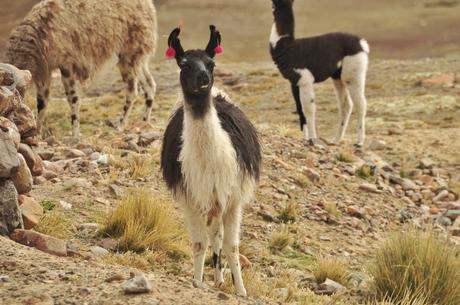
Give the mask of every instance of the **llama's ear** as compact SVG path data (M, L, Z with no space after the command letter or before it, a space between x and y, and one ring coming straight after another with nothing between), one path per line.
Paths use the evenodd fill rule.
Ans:
M223 49L221 45L221 35L219 31L217 31L215 26L214 25L210 25L210 39L208 44L206 48L206 53L212 58L214 58L216 54L218 54L223 53Z
M168 48L166 52L166 53L167 58L175 58L178 63L185 53L181 45L180 41L179 36L181 29L178 27L173 30L170 34L168 40Z

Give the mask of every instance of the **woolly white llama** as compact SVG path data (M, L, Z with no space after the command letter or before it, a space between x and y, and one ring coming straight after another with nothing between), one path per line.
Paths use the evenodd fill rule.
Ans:
M243 206L251 201L259 175L261 159L261 152L256 130L241 110L234 105L226 95L212 90L214 62L212 58L222 50L220 46L220 33L211 25L211 38L206 50L183 50L178 37L180 29L175 29L171 34L168 41L169 48L167 54L171 57L175 57L180 68L180 79L183 95L183 103L172 116L164 135L161 164L164 179L183 210L193 246L194 268L194 286L203 287L203 270L206 250L210 241L213 253L213 266L215 270L215 284L219 287L223 282L221 259L221 250L227 258L237 294L243 296L247 295L243 283L239 261L239 235Z
M343 138L347 127L353 106L356 105L358 116L358 134L356 146L360 147L364 144L365 136L365 122L366 110L365 85L368 62L369 45L365 40L355 35L343 33L331 33L314 37L299 39L294 38L294 23L293 0L272 0L273 6L274 21L270 37L270 50L272 58L283 76L290 81L300 121L300 126L304 133L305 138L311 145L317 140L316 117L316 105L315 94L313 85L324 81L329 78L333 79L339 107L340 120L337 133L334 141L338 145Z
M37 4L11 33L6 52L8 62L20 68L31 71L37 90L38 125L40 132L44 121L50 90L52 70L60 69L64 88L71 111L72 130L75 137L79 137L79 102L75 87L76 80L82 82L90 78L115 53L118 58L118 66L123 80L127 85L126 100L121 121L121 127L125 124L137 90L139 80L145 93L146 105L144 120L149 121L156 88L155 82L150 73L148 63L155 50L157 37L157 24L156 13L152 0L113 0L109 1L93 0L44 0Z

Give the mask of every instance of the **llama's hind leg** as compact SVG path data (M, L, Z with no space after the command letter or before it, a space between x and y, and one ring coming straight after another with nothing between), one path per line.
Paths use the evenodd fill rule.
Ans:
M129 58L123 57L125 56L120 56L118 65L121 73L122 79L126 85L125 104L122 115L120 121L120 129L123 129L125 126L129 115L132 109L134 99L137 94L137 87L138 83L137 74L138 70L136 65L134 65L134 61Z
M335 138L334 143L338 145L342 141L346 131L352 111L353 105L349 97L347 89L344 83L339 79L334 79L333 82L336 94L338 104L339 112L339 120L337 133Z
M145 94L145 110L143 118L144 121L148 122L150 121L153 104L154 99L156 92L156 88L157 86L155 81L150 72L149 67L147 59L142 68L139 79L144 90Z
M235 205L229 209L224 216L224 236L223 251L226 256L230 270L231 270L232 278L235 288L237 294L241 296L248 296L243 282L240 263L239 260L239 245L241 216L241 208L239 205Z
M72 127L72 136L76 138L80 138L80 129L79 106L79 99L76 93L75 84L75 80L72 76L70 71L61 67L61 73L62 81L67 99L68 102L71 109L71 116L70 116Z
M223 225L222 215L217 215L208 219L208 225L209 239L211 243L211 247L213 252L212 262L212 266L214 269L214 276L215 286L218 287L223 284L223 273L221 261L222 255L223 238L223 234L224 230Z
M204 269L205 255L208 244L207 232L206 223L205 217L198 213L192 209L186 207L185 212L185 219L188 229L190 237L192 243L193 261L194 266L193 285L198 288L202 288L206 287L204 283Z
M308 136L306 133L306 138L310 145L314 145L317 140L316 127L316 104L315 95L312 82L311 84L303 84L299 86L300 92L300 97L304 114L306 118L307 124Z
M368 56L364 51L356 55L345 57L343 61L342 79L346 83L350 96L357 111L358 119L358 134L356 146L361 147L363 146L365 138L365 120L367 108L367 102L365 96L365 86L368 63Z

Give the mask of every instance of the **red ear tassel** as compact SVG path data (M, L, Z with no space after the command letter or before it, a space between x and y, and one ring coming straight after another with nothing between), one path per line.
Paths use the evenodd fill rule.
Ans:
M169 59L174 58L176 54L176 52L174 48L170 47L169 47L166 52L166 57Z
M218 45L214 50L214 51L216 54L220 54L224 52L224 50L222 46L220 45Z

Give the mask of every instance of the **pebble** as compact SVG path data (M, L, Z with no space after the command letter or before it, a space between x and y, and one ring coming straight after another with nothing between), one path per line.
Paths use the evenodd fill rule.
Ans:
M10 282L10 277L7 275L0 275L0 282Z
M357 206L352 205L347 207L347 213L351 216L358 218L364 218L364 214L365 214L363 210L357 207Z
M72 204L62 200L58 202L60 203L60 204L63 209L68 210L72 209Z
M222 292L219 292L217 296L219 298L217 299L224 300L229 300L230 298L228 295Z
M420 165L419 165L421 169L430 169L434 167L435 166L435 162L429 158L428 159L427 157L420 160Z
M378 190L377 186L374 184L368 183L364 183L359 186L359 187L361 190L372 193L382 193L382 191L380 190Z
M146 293L150 292L152 288L150 283L147 279L144 274L140 273L124 282L122 286L123 290L125 294L133 294Z
M374 151L377 150L381 150L385 149L387 145L385 141L381 140L378 140L375 139L371 140L368 147L369 149Z
M109 251L101 247L97 246L94 246L90 247L91 254L92 253L97 256L101 256L108 255L109 253Z
M69 149L65 151L65 157L68 158L82 158L86 156L86 155L83 151L76 149Z
M306 168L304 171L305 174L309 179L311 181L314 183L315 183L319 182L320 178L320 174L316 171L310 168Z
M433 199L433 201L434 203L439 202L446 198L449 194L450 193L446 190L443 190L439 192Z
M345 289L346 288L342 285L332 280L328 279L325 279L327 280L323 283L318 285L319 286L315 289L315 293L319 295L332 295L341 290Z

